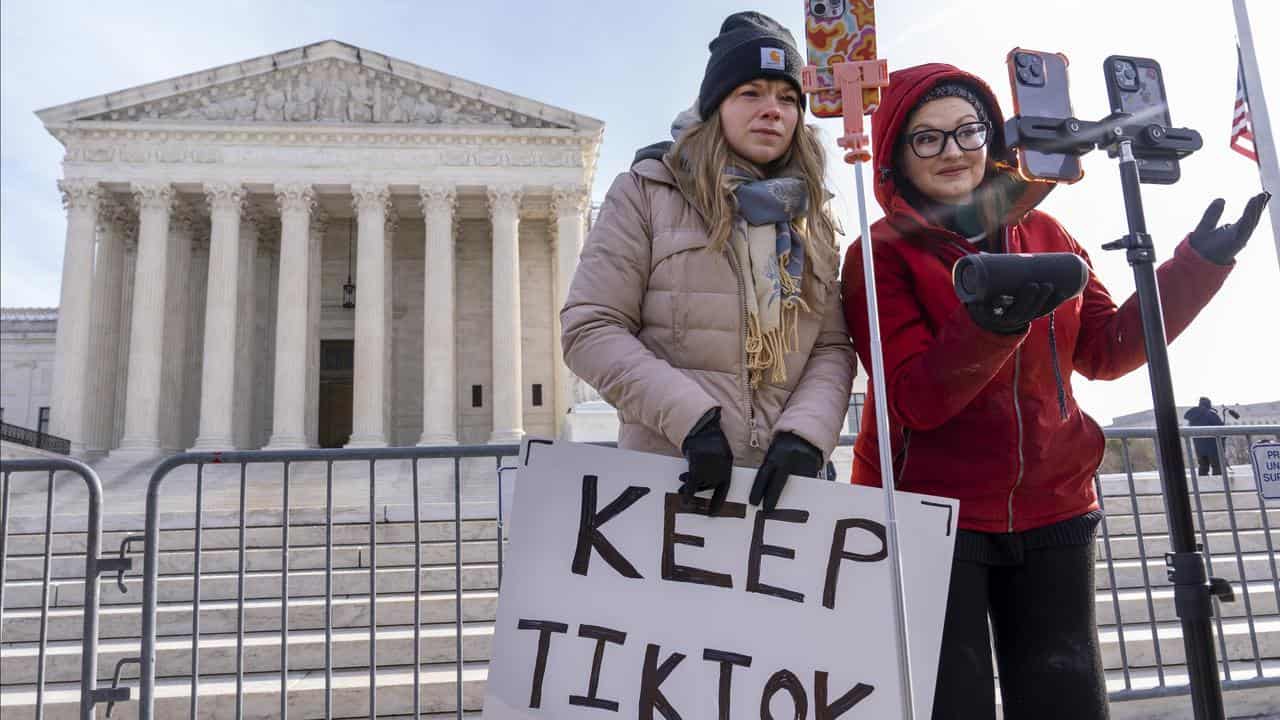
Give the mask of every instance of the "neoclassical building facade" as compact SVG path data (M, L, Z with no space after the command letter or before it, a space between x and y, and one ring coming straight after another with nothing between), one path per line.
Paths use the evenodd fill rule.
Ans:
M558 313L583 242L602 122L339 42L328 41L39 111L37 116L66 149L60 186L68 218L48 431L69 439L75 453L135 460L188 449L269 448L508 442L527 434L554 435L573 401L573 380L560 359Z

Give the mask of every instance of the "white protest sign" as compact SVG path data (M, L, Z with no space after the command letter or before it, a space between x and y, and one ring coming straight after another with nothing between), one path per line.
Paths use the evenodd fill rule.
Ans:
M1260 494L1267 501L1280 501L1280 442L1256 442L1251 448L1252 463Z
M901 716L890 569L887 564L881 490L792 477L775 512L767 515L746 503L755 471L736 469L726 505L716 517L705 516L705 499L692 512L675 492L687 463L673 458L567 443L527 445L517 487L484 709L485 720L632 717L669 720L701 718L893 718ZM955 500L899 492L897 502L915 699L922 718L931 711L958 509Z

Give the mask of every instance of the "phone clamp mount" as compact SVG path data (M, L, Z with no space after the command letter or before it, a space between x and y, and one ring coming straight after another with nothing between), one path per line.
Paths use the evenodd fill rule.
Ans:
M1203 140L1197 131L1187 128L1169 128L1159 124L1146 122L1131 113L1115 112L1099 121L1084 121L1074 117L1058 118L1031 116L1014 116L1005 123L1006 146L1051 154L1082 156L1096 149L1106 150L1109 157L1120 158L1127 208L1135 202L1141 204L1135 193L1131 199L1126 167L1133 169L1135 183L1143 182L1135 160L1179 160L1202 148ZM1147 232L1132 232L1125 236L1102 246L1104 250L1126 250L1129 264L1154 263L1154 246Z
M839 90L844 111L843 116L845 134L837 139L837 145L846 150L845 161L849 163L870 161L871 155L871 140L864 127L863 117L866 112L863 103L863 89L888 87L889 75L887 60L883 59L861 61L850 61L832 64L830 68L834 77L833 85L828 85L820 81L817 66L807 65L802 70L802 90L807 94Z
M1073 117L1061 118L1030 116L1014 116L1005 123L1006 145L1044 153L1082 156L1095 149L1105 149L1111 157L1119 156L1121 143L1129 141L1135 159L1151 160L1164 159L1181 159L1202 148L1203 142L1199 132L1188 128L1168 128L1156 123L1148 123L1129 113L1115 112L1099 121L1084 121Z

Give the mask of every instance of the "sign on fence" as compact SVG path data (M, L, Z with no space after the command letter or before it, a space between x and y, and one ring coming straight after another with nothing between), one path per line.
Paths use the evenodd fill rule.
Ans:
M517 488L484 710L485 720L618 717L661 718L893 718L901 715L891 590L881 490L793 477L773 514L746 504L754 471L736 469L727 503L716 517L707 517L705 499L687 507L675 492L687 464L680 459L567 443L541 444L535 440L526 447ZM931 709L955 534L956 500L899 492L897 500L915 699L922 714Z
M1280 501L1280 442L1256 442L1251 448L1252 462L1256 479L1260 493L1265 500L1271 502Z

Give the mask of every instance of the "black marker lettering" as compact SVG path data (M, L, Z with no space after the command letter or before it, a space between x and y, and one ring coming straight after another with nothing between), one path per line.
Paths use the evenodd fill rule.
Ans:
M853 688L830 705L827 704L828 684L828 673L818 670L815 674L815 706L816 720L834 720L842 715L873 692L875 687L858 682Z
M619 708L619 703L611 700L602 699L597 696L601 666L606 642L622 645L625 643L626 633L608 628L590 625L580 625L578 636L597 640L590 676L587 696L570 695L569 704L607 710L617 712Z
M574 574L587 575L592 547L612 567L623 576L636 579L642 577L636 570L597 529L629 507L651 491L648 487L630 486L617 498L597 514L596 510L598 477L594 475L583 475L582 500L577 545L571 568Z
M837 521L833 534L833 540L826 572L823 599L823 606L829 609L834 609L841 560L852 560L858 562L875 562L883 560L887 557L887 549L885 529L883 524L864 518L850 518ZM862 529L875 535L881 543L881 549L874 553L864 554L849 552L844 549L848 533L852 529Z
M762 557L766 556L794 559L795 549L763 544L764 523L768 520L802 524L807 522L809 515L808 511L788 509L776 509L768 512L762 510L756 514L749 554L746 591L773 596L801 603L805 600L803 593L759 582Z
M761 720L775 720L770 708L770 703L774 695L783 690L787 691L790 695L793 703L795 720L803 720L807 715L807 697L799 678L792 672L784 669L773 674L766 684L762 694L760 713Z
M661 647L654 644L648 644L646 650L639 697L639 720L653 720L655 708L665 720L682 720L660 689L660 685L674 669L686 656L675 651L659 666L657 660Z
M720 668L718 695L718 720L730 720L730 712L732 670L733 666L751 667L752 657L708 648L704 650L703 660L720 663Z
M676 517L680 514L709 514L710 499L697 496L686 498L677 493L668 493L665 497L663 542L661 562L661 576L665 580L709 585L732 589L732 580L730 575L710 571L700 568L675 564L675 545L685 545L702 548L706 542L703 537L675 532ZM746 510L745 504L725 502L716 517L744 518Z
M548 621L520 619L518 623L518 629L525 630L539 630L537 657L535 663L529 707L534 708L540 708L543 681L552 633L567 633L568 624Z

